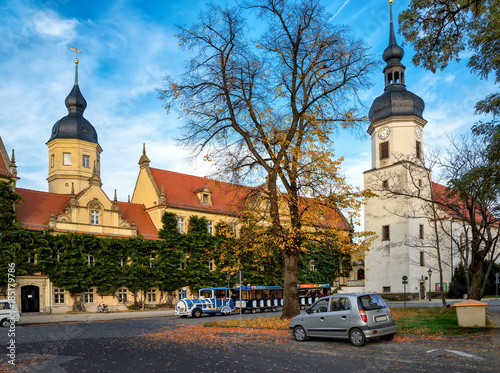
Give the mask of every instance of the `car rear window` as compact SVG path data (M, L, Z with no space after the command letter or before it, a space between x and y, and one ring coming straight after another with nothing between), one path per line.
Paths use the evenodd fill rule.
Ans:
M386 305L384 301L380 295L376 294L368 294L370 295L365 295L358 297L358 302L359 308L365 310L369 310L378 309L386 307Z

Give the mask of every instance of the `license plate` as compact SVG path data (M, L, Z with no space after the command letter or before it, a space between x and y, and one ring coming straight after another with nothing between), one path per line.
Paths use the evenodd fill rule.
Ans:
M387 321L388 319L387 315L383 315L385 316L379 316L375 317L375 322Z

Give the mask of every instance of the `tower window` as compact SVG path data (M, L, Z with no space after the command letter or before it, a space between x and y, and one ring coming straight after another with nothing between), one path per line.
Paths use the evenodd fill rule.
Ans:
M380 160L389 158L389 142L382 142L384 143L380 143Z
M388 84L392 84L393 82L393 77L392 73L389 73L387 76L387 78Z
M82 160L82 166L88 168L90 167L90 156L88 155L83 155Z
M416 157L420 159L422 158L421 142L417 141L416 142Z
M386 189L388 188L388 180L384 180L382 183L383 188Z
M390 230L388 225L386 226L382 226L382 241L386 241L390 240Z
M93 225L99 225L99 210L91 210L90 215L90 224Z
M51 166L52 168L55 167L55 156L53 153L51 156Z
M70 164L71 166L71 153L63 153L63 165L69 166Z
M424 226L425 225L421 224L419 226L419 237L420 239L424 239Z
M420 266L423 266L421 267L425 266L425 263L424 252L421 251L420 254Z
M395 72L394 75L394 81L395 83L399 83L399 72Z

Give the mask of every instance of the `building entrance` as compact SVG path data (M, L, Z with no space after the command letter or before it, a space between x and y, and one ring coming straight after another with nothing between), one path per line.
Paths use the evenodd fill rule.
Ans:
M39 287L32 285L29 285L21 287L21 312L25 313L34 312L40 312L39 295Z
M425 290L425 284L424 282L420 282L420 299L425 299L426 295L424 294L426 293Z

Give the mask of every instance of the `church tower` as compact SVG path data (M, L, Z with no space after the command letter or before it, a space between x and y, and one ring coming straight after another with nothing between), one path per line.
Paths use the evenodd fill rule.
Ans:
M76 194L88 187L90 179L100 185L100 156L102 149L98 143L97 132L90 122L82 116L87 104L79 88L78 81L78 59L75 58L75 82L73 88L65 100L65 104L68 110L68 115L64 117L54 124L50 138L47 144L49 151L49 171L48 176L49 192L61 194Z
M429 265L425 261L424 245L415 244L414 239L421 240L428 230L427 218L414 212L420 208L419 203L400 196L391 195L388 191L397 183L402 189L423 188L429 184L425 177L415 179L409 174L408 163L423 165L423 128L427 122L423 119L424 103L422 99L406 89L406 81L405 66L401 63L405 51L397 44L392 17L392 0L390 0L390 13L389 44L382 54L386 65L383 70L385 86L384 93L375 99L369 112L370 125L368 129L371 139L372 168L364 173L364 187L370 189L378 196L368 198L365 208L365 230L375 232L378 236L373 242L365 259L366 272L365 279L365 291L388 293L395 296L404 293L402 281L403 275L408 278L406 293L419 294Z

